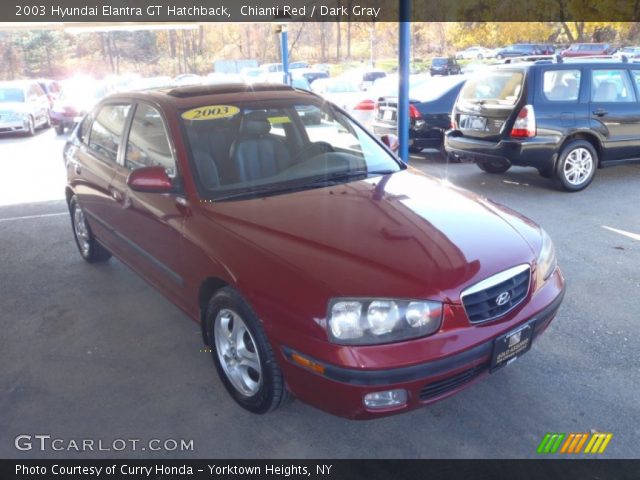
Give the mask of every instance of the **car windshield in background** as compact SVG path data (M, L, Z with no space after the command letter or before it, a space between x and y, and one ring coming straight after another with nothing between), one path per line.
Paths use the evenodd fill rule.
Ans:
M0 103L4 103L15 102L21 103L25 101L25 98L23 90L19 88L0 88Z
M513 105L517 102L521 92L524 75L521 71L495 71L488 73L484 73L467 80L461 92L460 97L463 101L470 103L482 104Z
M397 172L404 167L361 128L329 105L280 102L269 106L263 102L254 104L239 102L235 104L207 105L182 112L181 119L189 145L200 191L204 198L216 200L230 200L274 195L338 184Z
M433 58L432 63L434 65L446 65L447 63L447 59L445 58Z

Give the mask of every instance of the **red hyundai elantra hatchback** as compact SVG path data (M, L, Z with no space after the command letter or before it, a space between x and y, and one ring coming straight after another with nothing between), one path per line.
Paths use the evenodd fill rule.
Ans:
M313 94L281 86L220 85L187 87L110 96L79 124L64 149L68 178L66 192L76 243L85 261L98 262L117 256L200 324L222 382L239 405L258 414L278 408L290 394L321 409L349 418L369 418L405 411L443 399L515 360L551 322L564 296L564 279L556 263L553 244L547 234L530 220L502 206L409 168L344 112ZM323 118L319 125L304 120L306 116Z

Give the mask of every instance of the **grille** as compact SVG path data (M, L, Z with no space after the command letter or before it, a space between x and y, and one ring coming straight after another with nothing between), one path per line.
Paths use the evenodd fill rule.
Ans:
M453 376L427 385L422 388L420 392L420 400L424 401L438 397L459 387L469 382L487 370L487 365L483 364L462 372Z
M529 289L530 279L530 269L528 265L521 265L495 275L463 291L461 297L464 308L471 323L483 323L497 318L506 314L520 304L526 297Z

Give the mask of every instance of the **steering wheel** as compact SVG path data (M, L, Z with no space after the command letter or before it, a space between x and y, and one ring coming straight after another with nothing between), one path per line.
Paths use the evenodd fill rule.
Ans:
M297 154L295 158L295 162L297 162L305 157L312 158L320 154L333 152L335 151L331 144L327 142L323 141L319 141L310 143L301 149Z

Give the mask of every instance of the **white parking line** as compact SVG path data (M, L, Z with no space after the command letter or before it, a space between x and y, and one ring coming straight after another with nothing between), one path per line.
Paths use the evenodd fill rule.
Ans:
M632 239L640 241L640 234L637 234L618 229L612 227L604 226L604 225L601 227Z
M15 221L22 220L26 220L40 218L59 216L65 215L69 215L69 213L67 212L59 212L61 213L56 213L36 215L17 217L4 218L0 218L0 222Z

